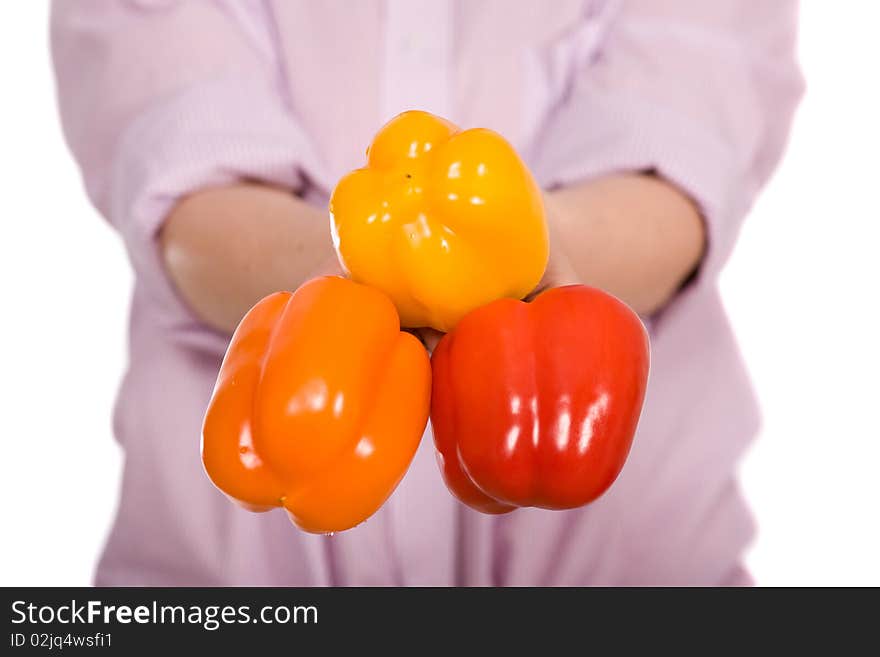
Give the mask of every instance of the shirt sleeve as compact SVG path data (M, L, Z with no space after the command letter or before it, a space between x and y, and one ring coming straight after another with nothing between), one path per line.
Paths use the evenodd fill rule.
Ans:
M695 282L713 284L732 249L743 218L781 156L794 110L803 92L803 82L795 55L797 8L793 1L754 2L750 0L667 0L663 2L611 2L603 38L596 52L575 73L569 90L548 121L536 157L535 171L544 186L550 188L614 172L652 170L689 194L700 207L706 228L708 247Z
M89 199L123 236L139 284L156 304L169 310L172 316L193 319L175 293L162 265L156 237L166 215L180 197L197 189L253 178L299 191L310 177L321 178L321 164L287 104L268 19L260 3L247 0L226 3L203 0L117 0L69 2L61 0L54 2L51 19L51 41L61 119L66 140L81 169Z

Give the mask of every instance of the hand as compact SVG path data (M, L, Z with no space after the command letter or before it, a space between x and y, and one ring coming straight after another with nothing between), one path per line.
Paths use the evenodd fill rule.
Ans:
M318 266L314 268L306 278L305 281L322 276L336 276L349 278L348 274L341 265L335 252L331 252L325 259L320 262Z
M562 240L557 225L557 216L552 199L544 195L550 246L549 259L544 274L535 289L525 299L531 300L542 292L550 288L582 283L578 277L571 262L562 246Z
M556 228L561 238L550 252L558 257L561 244L581 282L608 292L629 305L640 314L648 316L662 308L675 294L701 261L706 241L704 224L697 204L674 185L655 175L643 173L619 173L585 181L547 193L544 198L551 229ZM568 278L553 262L547 273L555 283Z
M267 295L280 290L293 290L315 273L341 273L328 232L326 211L315 207L296 197L289 191L254 183L242 183L195 192L178 201L165 220L159 236L163 262L171 280L181 297L205 324L224 333L231 333L249 309Z

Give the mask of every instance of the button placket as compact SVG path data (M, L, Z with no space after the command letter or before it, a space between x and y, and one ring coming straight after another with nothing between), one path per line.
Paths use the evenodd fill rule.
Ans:
M450 75L452 68L452 3L433 0L386 0L385 51L382 104L383 121L389 120L407 109L420 109L452 119L452 89ZM434 584L451 580L454 575L455 515L456 504L445 489L435 462L432 433L428 429L408 473L388 502L390 524L388 538L397 565L395 575L398 584Z
M383 117L386 121L406 109L420 109L448 117L452 112L450 74L452 59L452 3L427 0L386 0L386 20L385 59L383 85Z

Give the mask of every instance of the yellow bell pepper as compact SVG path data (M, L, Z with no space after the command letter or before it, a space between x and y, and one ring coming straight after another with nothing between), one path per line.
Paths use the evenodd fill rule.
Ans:
M439 117L420 111L408 111L397 116L382 128L367 151L367 165L342 177L332 195L330 205L332 233L339 260L354 280L381 289L395 302L403 327L431 327L449 332L466 313L501 297L522 298L534 289L543 275L548 259L548 234L541 192L532 176L511 145L497 133L483 128L464 130Z

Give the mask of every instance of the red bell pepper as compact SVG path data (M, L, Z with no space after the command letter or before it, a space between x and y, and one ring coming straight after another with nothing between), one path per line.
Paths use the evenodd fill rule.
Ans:
M487 513L504 513L524 505L559 510L581 506L599 497L615 481L628 455L643 403L649 368L649 340L639 317L621 301L597 289L578 285L547 290L530 303L502 298L469 313L441 340L433 355L432 418L436 449L443 476L452 493L469 506Z

